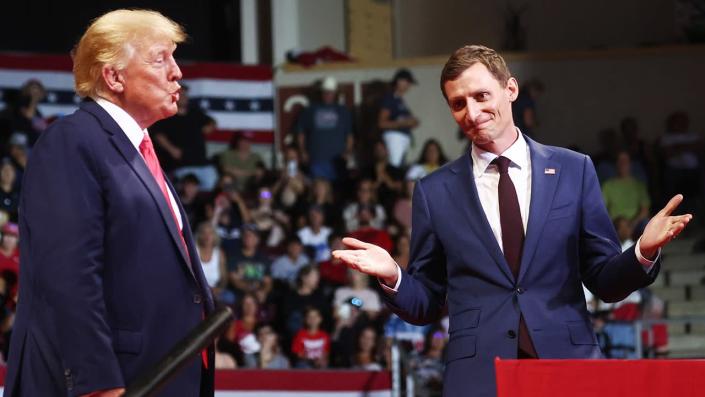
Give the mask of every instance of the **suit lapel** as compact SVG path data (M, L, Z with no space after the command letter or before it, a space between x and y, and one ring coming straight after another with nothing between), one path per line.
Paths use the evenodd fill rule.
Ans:
M513 276L500 248L495 238L481 204L479 198L473 175L473 168L472 159L469 153L466 154L452 163L449 168L456 174L456 179L450 179L445 182L445 186L451 197L456 197L460 208L474 232L476 237L480 239L483 245L487 250L499 268L508 280L513 283Z
M111 134L110 140L123 157L140 179L152 197L157 207L173 241L179 251L185 265L192 276L194 275L183 244L182 244L175 220L162 192L143 159L118 125L101 106L92 101L84 101L81 105L81 109L88 111L98 119L102 127ZM167 185L171 188L170 184Z
M560 163L551 159L552 153L547 147L536 142L525 136L528 145L531 158L531 195L529 216L518 281L521 281L531 263L537 249L547 216L552 204L560 176Z

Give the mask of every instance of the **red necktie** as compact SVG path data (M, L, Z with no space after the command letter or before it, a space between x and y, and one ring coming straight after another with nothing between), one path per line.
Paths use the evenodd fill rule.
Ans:
M508 173L510 159L500 156L491 162L497 166L500 174L498 189L498 195L503 252L506 260L514 276L516 283L518 279L524 240L524 229L518 200L515 187ZM518 335L519 339L518 348L520 357L538 357L522 314L520 314L519 330ZM515 291L523 291L522 287L517 287ZM509 333L511 337L513 331Z
M145 132L142 142L140 144L139 149L144 159L147 166L160 188L172 215L184 248L187 257L190 263L190 257L186 243L184 238L182 229L178 227L179 223L175 212L170 200L165 179L164 179L162 171L151 140L147 132ZM203 365L206 369L208 368L207 351L203 349L202 354Z

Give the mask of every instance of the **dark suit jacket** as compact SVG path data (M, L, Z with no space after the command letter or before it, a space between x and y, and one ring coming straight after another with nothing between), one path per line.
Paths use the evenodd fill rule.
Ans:
M444 389L445 396L495 396L494 357L516 358L519 317L522 312L540 358L587 358L601 355L587 312L581 281L596 295L607 301L617 301L654 280L659 268L658 262L648 275L637 259L632 248L621 254L616 234L606 211L593 165L588 157L565 149L541 145L526 137L531 159L531 198L529 218L519 277L515 280L484 214L473 179L471 155L466 154L418 182L413 197L411 256L408 273L404 273L397 294L384 294L388 304L403 319L414 324L425 324L438 318L447 299L450 323Z
M57 121L45 131L33 149L25 174L20 208L21 266L19 303L11 343L4 396L77 396L93 391L125 386L143 371L148 370L176 343L201 321L203 314L213 310L213 300L205 280L186 217L182 215L184 236L189 252L185 251L171 212L161 191L140 155L113 119L95 102L86 100L76 112ZM199 396L213 394L213 356L211 351L209 371L202 371L202 362L197 356L163 391L163 395ZM167 182L174 196L178 198L172 186Z

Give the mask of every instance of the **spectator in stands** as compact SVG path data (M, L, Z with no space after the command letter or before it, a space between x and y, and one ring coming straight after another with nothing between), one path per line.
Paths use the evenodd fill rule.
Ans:
M664 197L669 197L675 192L684 194L684 202L680 205L682 213L693 212L695 206L694 201L701 191L700 168L702 164L703 142L700 134L690 130L690 120L688 114L682 111L677 111L668 116L666 124L666 131L660 138L658 143L664 163L663 176L663 183Z
M27 146L31 148L39 137L40 134L47 128L48 124L39 110L39 104L46 96L46 92L44 87L40 81L36 79L30 79L24 83L20 89L16 102L8 105L4 112L3 117L9 120L9 130L13 133L20 134L25 136Z
M20 266L19 243L19 229L16 223L8 222L3 225L1 230L2 236L0 243L0 273L4 279L7 292L5 296L13 302L17 294Z
M394 248L392 252L392 256L395 261L402 269L406 270L409 262L410 240L409 234L405 233L400 233L396 238L394 244Z
M521 86L517 99L512 104L512 113L514 120L514 125L523 133L533 138L535 137L535 129L538 125L536 110L536 101L544 91L544 85L539 79L530 79Z
M13 133L10 137L8 144L8 150L9 158L16 170L16 188L19 190L21 186L22 177L28 161L28 140L26 136L20 133Z
M413 325L406 322L392 312L384 326L384 331L388 346L392 340L398 340L410 345L416 351L420 353L424 348L425 336L430 325L422 326ZM402 233L397 236L392 254L395 261L402 269L406 270L408 266L409 260L410 238L408 234Z
M294 287L295 283L296 277L301 268L302 268L310 263L309 257L305 254L303 245L299 237L295 235L293 235L288 238L286 245L286 253L276 259L272 263L271 269L272 279L280 280Z
M252 294L257 297L258 302L263 304L266 300L272 288L271 267L270 260L260 251L260 240L259 233L256 226L252 224L247 224L242 227L241 237L242 243L241 247L231 258L228 262L228 271L230 283L235 289L237 294L241 296L244 294Z
M391 208L396 198L402 190L403 186L402 182L404 173L399 167L390 164L387 148L383 141L376 141L373 147L373 163L362 172L362 177L373 181L373 186L375 190L377 199L384 208Z
M386 213L383 207L376 202L374 185L373 181L369 179L363 179L359 181L356 195L357 200L347 205L343 211L343 219L345 223L345 227L348 232L354 231L359 228L358 220L359 206L364 205L373 206L373 217L370 223L373 227L380 229L385 227Z
M237 363L234 357L230 353L223 351L221 351L219 347L220 343L220 338L216 338L214 345L215 346L214 353L215 358L214 359L216 369L237 369Z
M404 180L404 188L402 193L395 202L393 209L393 220L401 229L399 234L403 234L405 233L410 234L411 229L412 207L412 196L415 185L415 180Z
M620 130L623 148L630 154L631 163L631 173L635 178L648 185L649 183L649 176L652 172L652 154L646 142L640 136L639 126L635 117L626 117L620 121Z
M415 181L424 177L437 169L448 161L447 157L444 153L440 144L436 139L428 139L425 143L421 151L421 154L416 163L412 164L406 174L406 179Z
M360 300L361 306L363 311L368 314L370 318L375 318L382 309L378 293L369 286L369 276L363 273L350 269L348 275L349 282L348 286L338 288L335 292L333 302L336 310L340 310L340 307L344 305L350 298L356 298Z
M258 168L258 164L264 162L258 153L254 153L251 149L251 144L255 134L251 131L242 131L232 136L229 149L219 155L219 164L222 171L232 176L235 180L235 188L241 191L245 191L249 181L255 174Z
M353 368L358 369L372 371L379 371L383 369L382 362L380 355L380 349L378 346L378 341L379 343L377 332L374 327L368 326L363 328L358 337L356 347L356 351L354 359L354 364Z
M282 354L278 336L269 324L262 324L257 331L257 338L261 347L259 353L258 368L263 369L289 369L290 365L289 360Z
M306 190L309 182L301 169L301 163L299 154L295 146L288 146L284 151L284 160L285 168L281 171L280 175L273 188L277 203L285 211L295 220L300 216L305 214L307 207L305 197ZM299 225L293 224L295 228Z
M256 206L251 211L252 221L256 226L261 235L264 242L264 246L271 250L276 250L281 244L285 238L287 230L290 221L289 216L278 208L274 206L273 194L270 186L263 186L258 189Z
M342 219L339 206L335 202L333 193L331 183L324 179L318 178L313 181L311 186L309 198L309 206L317 206L322 208L325 214L326 224L337 230L342 228Z
M193 174L197 176L202 190L210 191L214 188L217 178L217 170L206 157L206 136L215 129L215 121L198 108L189 106L189 88L182 84L179 98L177 102L177 114L154 124L150 129L154 135L155 147L160 149L158 154L163 167L167 172L172 171L174 176L180 178L188 174Z
M20 194L16 182L16 174L15 167L9 159L3 159L0 163L0 209L8 213L10 220L17 223L18 214L19 198Z
M226 260L225 255L220 246L220 240L213 225L208 222L203 222L198 225L195 235L197 252L201 263L206 281L213 292L214 297L229 303L233 303L233 300L224 295L227 282Z
M635 243L633 239L635 233L630 221L626 218L622 216L617 216L613 221L621 246L622 251L624 251L630 247Z
M222 192L215 197L212 221L221 240L221 245L228 257L233 257L239 248L240 244L240 232L243 225L251 222L251 216L249 210L240 194L232 184L226 184L222 186Z
M339 170L347 157L352 155L354 142L352 127L352 117L347 107L337 103L337 82L333 77L327 76L321 84L321 100L313 103L302 111L295 127L298 147L300 151L303 162L308 164L310 176L314 178L322 178L332 182L338 179Z
M0 364L5 365L8 358L10 338L12 334L12 326L15 318L14 311L16 300L13 296L8 278L9 274L8 272L2 272L0 275L0 351L2 354L0 358Z
M331 355L331 364L335 367L350 368L354 363L355 347L357 344L357 337L364 328L372 324L371 320L367 313L363 310L364 304L362 299L355 297L351 297L340 304L335 306L335 310L333 311L335 322L332 334Z
M236 319L226 333L224 338L238 346L242 354L242 362L237 364L245 367L252 368L256 367L256 355L259 351L260 347L259 343L254 332L259 323L263 323L269 320L266 312L262 310L256 297L251 294L245 294L240 301L239 308Z
M607 128L599 131L598 135L599 151L591 156L594 164L599 181L601 184L616 175L615 161L619 150L619 142L617 132L612 128Z
M290 341L293 336L303 327L305 316L305 309L308 307L314 307L321 313L324 325L329 323L330 306L319 287L320 279L320 274L317 267L313 265L306 265L298 273L296 279L296 285L294 289L285 295L279 306L279 323L284 325L286 341Z
M360 205L358 208L358 228L350 233L349 236L381 247L391 253L393 248L393 244L389 233L384 229L375 227L372 225L373 217L373 213L376 208L371 205Z
M309 249L312 254L314 262L319 263L330 259L330 247L328 244L328 238L332 232L331 228L325 225L325 214L323 208L315 205L309 208L308 213L308 225L300 229L297 234L303 245Z
M664 301L654 294L649 288L640 290L642 297L642 318L645 322L645 328L642 332L642 344L644 348L644 357L655 357L660 358L667 357L669 353L668 338L668 324L661 322L664 318L665 305ZM649 322L657 322L655 325Z
M437 326L430 329L426 336L425 343L422 355L412 362L411 366L417 381L416 388L417 395L440 395L442 392L443 384L444 362L446 342L446 333L442 327Z
M328 364L330 349L330 338L329 334L320 328L323 320L321 313L316 307L308 307L305 311L305 326L295 335L292 345L292 352L297 358L295 366L298 368L326 368Z
M325 287L338 288L348 283L348 267L340 260L331 256L328 260L324 261L319 264L319 269L322 283ZM344 249L345 246L342 243L342 237L338 234L331 234L328 241L331 250Z
M617 169L617 176L609 179L602 185L602 191L605 204L611 219L614 221L617 217L622 217L628 220L630 228L635 231L640 235L641 230L645 225L649 218L650 200L646 185L632 176L631 171L631 161L628 151L620 151L617 155L616 167Z
M414 117L404 102L403 97L412 85L417 83L412 73L407 69L402 68L396 72L392 81L392 90L383 97L381 102L378 120L378 128L382 131L382 137L388 149L390 164L396 167L401 167L404 163L405 157L412 140L412 135L411 130L419 125L418 119Z
M198 178L195 174L186 174L179 181L179 196L186 215L191 225L197 225L206 219L205 210L206 204L204 198L204 196L199 194L200 186L200 182Z

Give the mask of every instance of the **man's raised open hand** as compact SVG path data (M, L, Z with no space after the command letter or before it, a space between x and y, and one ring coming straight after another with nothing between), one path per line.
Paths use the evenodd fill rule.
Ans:
M346 237L341 241L351 249L341 250L336 250L332 252L333 256L343 261L348 267L378 278L382 280L387 286L394 286L397 281L398 272L396 263L387 251L381 247L352 238Z
M651 259L656 256L658 249L664 246L679 234L680 234L693 217L692 214L688 214L673 216L671 214L683 200L683 196L679 193L669 201L664 208L651 218L645 228L640 241L640 251L645 258Z

